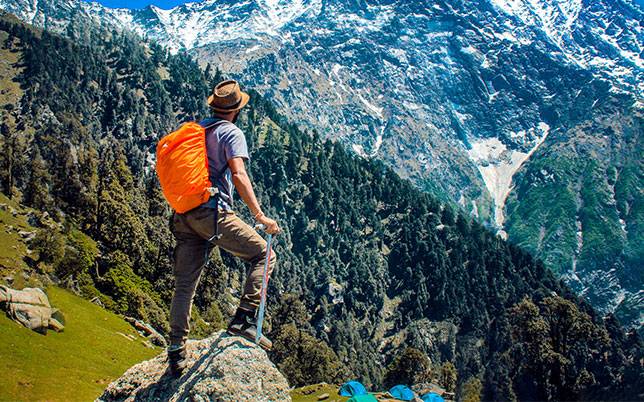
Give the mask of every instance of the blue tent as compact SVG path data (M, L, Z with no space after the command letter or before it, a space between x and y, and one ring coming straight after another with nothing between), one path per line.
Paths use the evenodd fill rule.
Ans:
M404 401L412 401L415 397L413 391L408 387L404 385L397 385L392 387L389 391L393 398Z
M368 394L364 395L357 395L350 398L347 402L378 402L378 401L375 396L371 394Z
M366 395L367 392L364 386L360 382L356 381L350 381L341 386L339 393L342 396L349 396Z
M422 396L421 398L423 401L424 402L445 402L443 398L439 395L435 393L431 392Z

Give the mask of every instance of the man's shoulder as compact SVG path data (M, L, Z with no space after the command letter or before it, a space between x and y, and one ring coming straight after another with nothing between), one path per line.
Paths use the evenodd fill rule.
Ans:
M229 137L235 137L244 136L244 134L241 129L234 124L234 123L227 121L223 123L216 128L220 132L220 136Z
M235 124L229 121L226 120L219 126L226 130L233 131L237 132L242 133L242 130Z

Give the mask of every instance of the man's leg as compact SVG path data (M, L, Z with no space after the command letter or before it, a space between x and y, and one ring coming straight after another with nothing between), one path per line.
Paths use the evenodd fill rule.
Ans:
M212 246L198 234L193 232L185 223L185 217L175 215L173 232L176 239L176 245L174 253L174 264L175 288L170 311L170 340L172 345L180 345L184 343L189 331L189 322L192 303L201 273L208 257L208 253Z
M251 227L243 221L232 212L220 212L219 231L222 237L215 242L218 246L251 264L251 268L245 284L239 307L233 319L228 328L229 333L241 336L254 341L257 333L255 314L260 302L260 296L263 277L263 272L267 249L266 241ZM267 350L272 349L272 343L266 336L262 335L259 342L260 346ZM275 265L276 257L273 251L269 263L269 276Z
M267 243L254 229L244 222L231 211L219 211L218 224L218 232L221 237L211 242L252 265L246 281L238 310L229 328L229 332L254 340L256 331L254 316L260 301L264 262L267 250ZM185 225L189 227L192 233L203 239L210 239L214 232L214 210L204 207L200 207L184 215ZM259 344L266 349L270 349L272 345L269 339L263 336ZM269 267L269 276L275 266L276 256L273 250Z
M250 263L251 267L247 276L240 302L240 308L245 310L254 312L258 307L260 302L264 266L267 252L267 243L251 226L247 224L232 212L222 212L219 222L219 231L221 238L214 243L234 255ZM274 268L276 261L276 254L272 249L268 270L270 276Z

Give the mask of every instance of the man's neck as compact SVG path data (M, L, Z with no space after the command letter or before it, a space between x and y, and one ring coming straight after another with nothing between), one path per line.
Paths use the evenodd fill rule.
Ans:
M223 114L213 113L212 117L216 119L230 121L228 122L233 122L235 115L234 113Z

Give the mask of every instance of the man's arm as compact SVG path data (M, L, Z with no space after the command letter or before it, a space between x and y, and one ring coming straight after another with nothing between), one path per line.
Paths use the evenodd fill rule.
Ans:
M241 198L249 208L256 221L266 226L266 232L273 234L279 233L281 230L275 221L265 216L256 198L252 185L245 168L243 158L239 157L236 157L229 160L228 163L232 176L232 180Z

